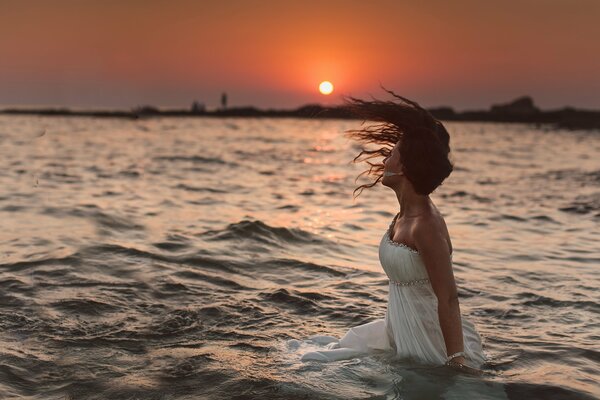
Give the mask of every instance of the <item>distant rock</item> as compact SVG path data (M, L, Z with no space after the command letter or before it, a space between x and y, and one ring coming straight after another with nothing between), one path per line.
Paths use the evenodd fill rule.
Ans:
M453 108L449 107L439 107L435 108L431 108L427 110L435 117L435 118L444 120L447 119L452 119L456 117L456 113Z
M316 117L323 114L323 113L326 109L322 106L319 104L307 104L296 109L295 112L298 116L305 117Z
M502 104L492 105L490 112L494 114L505 115L517 115L521 116L538 114L541 110L534 105L533 99L529 96L522 96L508 103Z
M227 108L222 108L214 111L213 115L218 116L236 116L249 117L260 116L264 113L259 109L252 106L247 106L243 107Z

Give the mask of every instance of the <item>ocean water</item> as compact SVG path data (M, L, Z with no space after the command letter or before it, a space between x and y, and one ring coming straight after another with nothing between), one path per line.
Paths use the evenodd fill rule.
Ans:
M445 217L454 247L454 266L462 313L477 325L489 362L482 377L467 376L447 369L417 366L376 356L330 363L300 362L293 342L318 334L342 336L348 328L385 316L388 282L379 264L377 245L399 207L394 192L378 184L353 201L354 178L366 167L349 163L360 148L341 134L346 130L359 127L360 121L280 119L165 118L132 120L22 116L0 116L0 244L0 398L34 399L496 399L600 399L600 303L600 132L551 130L522 124L448 123L456 171L430 196Z

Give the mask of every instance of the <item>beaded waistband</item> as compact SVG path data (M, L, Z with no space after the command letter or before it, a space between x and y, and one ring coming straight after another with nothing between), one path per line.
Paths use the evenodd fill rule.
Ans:
M406 281L397 281L389 279L390 283L400 286L407 286L424 284L429 283L429 279L427 278L423 278L425 279L421 279Z

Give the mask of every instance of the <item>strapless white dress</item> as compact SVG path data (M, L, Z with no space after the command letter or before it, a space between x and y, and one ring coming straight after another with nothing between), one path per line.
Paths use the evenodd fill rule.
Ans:
M324 349L308 352L302 355L301 360L331 361L352 358L374 352L382 351L391 352L394 357L424 364L442 365L446 362L447 354L437 310L437 299L430 283L425 265L417 251L403 244L392 241L390 237L393 221L381 240L379 247L379 259L382 267L389 279L389 297L385 318L375 320L349 329L341 339L329 336L314 336L309 339ZM466 364L479 369L486 361L483 351L481 338L472 322L461 315Z

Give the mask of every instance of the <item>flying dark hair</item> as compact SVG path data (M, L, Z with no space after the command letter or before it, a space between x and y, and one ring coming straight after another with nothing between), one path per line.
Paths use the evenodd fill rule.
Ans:
M401 96L381 86L383 90L400 100L400 102L376 100L366 101L350 96L343 96L344 102L343 108L349 113L362 119L361 129L347 130L344 135L363 144L371 144L382 145L377 149L367 149L363 147L360 153L353 159L353 163L365 161L371 167L357 176L356 180L363 175L376 175L376 181L358 186L353 192L360 191L356 197L361 194L363 189L372 187L382 179L384 167L383 161L375 163L368 160L378 157L384 158L389 156L395 144L402 138L399 148L404 172L418 194L427 195L434 191L449 176L453 169L453 165L449 158L450 149L449 144L449 135L442 123L434 117L417 103ZM377 124L363 127L366 120L380 122Z

